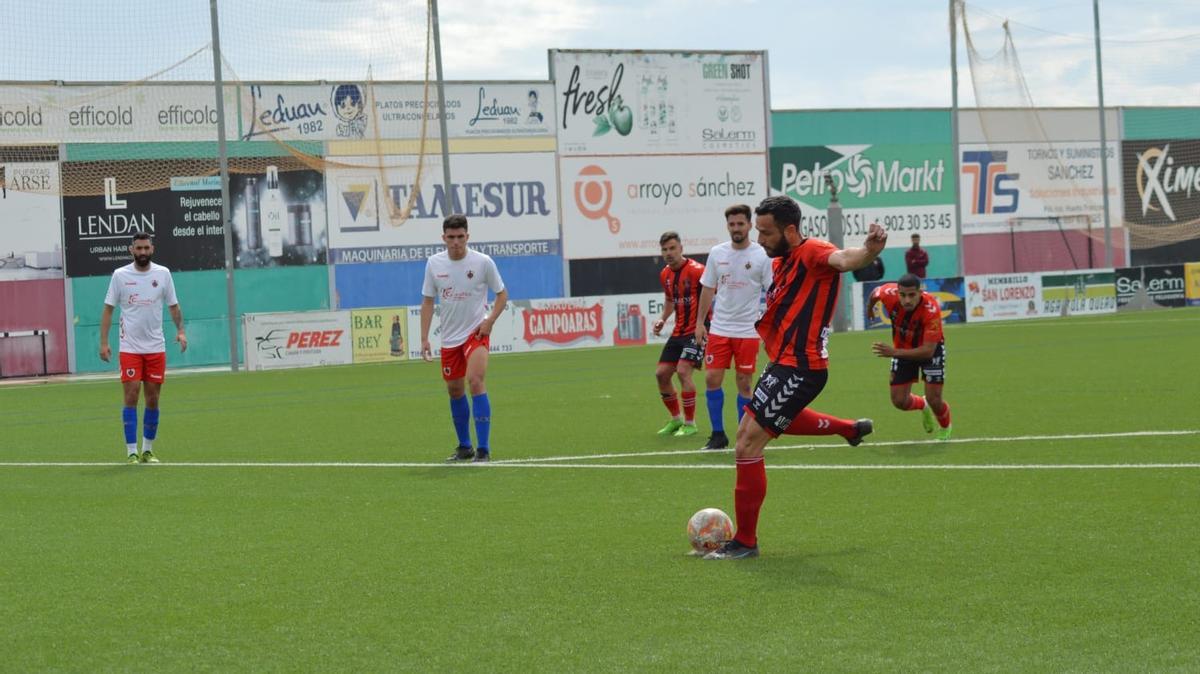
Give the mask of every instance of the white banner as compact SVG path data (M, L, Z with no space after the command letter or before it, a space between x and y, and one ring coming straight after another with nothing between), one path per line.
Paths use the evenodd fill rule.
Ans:
M968 322L1033 318L1043 315L1042 273L1013 273L1008 274L969 276L965 278L967 295Z
M12 85L0 86L0 143L158 142L217 141L217 111L213 86L176 84L156 85L145 84L136 86ZM236 112L236 87L225 87L226 116L230 120L226 137L234 139Z
M380 139L411 139L423 137L440 138L436 89L419 84L379 84L369 87L362 83L345 83L321 85L264 84L241 87L239 137L245 140L272 138L285 141L308 140L319 141ZM555 124L553 87L547 83L461 83L445 85L447 131L450 138L553 136ZM369 106L373 96L374 112Z
M961 167L960 198L965 235L981 233L1008 233L1013 218L1045 218L1069 216L1089 216L1094 228L1103 228L1103 183L1099 143L1011 143L963 145L961 151ZM1108 143L1109 198L1112 221L1118 224L1121 220L1119 143ZM1048 220L1043 223L1024 221L1018 231L1053 230L1060 225ZM1087 228L1087 223L1076 217L1061 223L1064 228Z
M0 280L21 280L63 277L62 225L60 189L60 170L58 162L0 163Z
M391 213L401 214L410 202L412 170L416 157L384 157L384 163L397 169L329 168L327 174L328 203L333 205L329 240L334 264L361 263L423 259L442 250L442 221L452 211L467 215L472 244L503 242L522 249L510 254L556 254L559 235L554 153L515 153L511 154L457 154L452 156L454 196L447 210L440 157L428 157L422 175L422 184L408 219L393 224ZM368 166L377 159L348 157L338 162ZM486 247L479 248L489 254L506 252Z
M349 364L353 362L351 311L311 312L262 314L245 314L243 321L244 350L247 370L264 370L312 366Z
M567 51L551 51L551 67L557 93L559 149L562 155L765 152L767 148L767 117L763 55L759 52L727 53L666 53Z
M681 157L633 157L561 158L561 175L563 200L563 254L570 259L653 256L660 252L659 238L665 230L680 232L685 254L706 253L714 245L728 239L723 212L731 204L744 203L755 207L767 194L767 167L764 155L712 155Z

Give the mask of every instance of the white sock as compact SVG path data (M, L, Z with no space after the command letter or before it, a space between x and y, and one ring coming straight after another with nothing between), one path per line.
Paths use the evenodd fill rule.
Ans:
M151 452L152 448L153 440L143 437L142 442L142 452Z
M137 443L127 443L127 453L136 455L138 452Z

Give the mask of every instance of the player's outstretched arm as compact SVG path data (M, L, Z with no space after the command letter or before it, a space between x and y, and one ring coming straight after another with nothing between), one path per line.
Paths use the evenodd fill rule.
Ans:
M421 354L424 361L432 362L432 351L429 339L429 334L431 327L434 310L434 298L424 295L420 310L421 332Z
M833 252L828 259L829 266L840 272L851 272L866 267L879 255L886 246L887 238L887 233L885 229L876 223L872 223L865 241L862 247L844 249Z
M927 343L915 348L899 348L882 343L877 342L872 345L872 350L878 357L893 358L922 362L930 360L936 351L937 343Z

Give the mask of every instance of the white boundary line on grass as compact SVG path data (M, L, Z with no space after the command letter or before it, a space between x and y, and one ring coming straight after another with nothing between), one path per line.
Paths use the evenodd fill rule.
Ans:
M473 467L493 469L509 468L675 470L731 470L732 464L599 464L547 463L464 463L458 464L410 462L179 462L171 463L148 464L152 469L175 468L434 468L469 469ZM770 470L840 471L931 471L1028 470L1096 470L1119 469L1200 469L1200 463L1133 463L1129 464L936 464L914 465L814 464L799 464L767 465ZM123 462L2 462L0 467L113 467L127 465Z
M473 466L478 467L493 467L637 469L678 469L683 470L728 469L730 464L599 464L573 463L580 460L705 454L710 455L728 454L731 450L673 450L669 451L636 452L499 460L485 464L449 464L441 462L177 462L154 464L155 467L272 468L428 468ZM869 464L812 464L768 465L773 470L1039 470L1091 469L1155 469L1200 468L1200 463L1061 464L911 464L891 465ZM954 439L942 442L926 440L872 443L869 447L1012 442L1200 435L1200 430L1161 430L1082 434L1009 436ZM88 467L124 465L126 462L0 462L0 468L39 467ZM782 445L768 448L773 450L798 449L841 448L845 445L827 444Z
M1004 436L954 439L941 442L933 439L873 442L867 439L861 448L934 445L1017 442L1036 441L1093 439L1200 435L1200 430L1164 430L1160 431L1138 431L1107 433L1049 435ZM496 464L545 463L553 462L619 458L727 453L733 450L672 450L550 457L496 460ZM766 450L773 451L792 449L849 449L843 440L836 443L805 444L768 446Z

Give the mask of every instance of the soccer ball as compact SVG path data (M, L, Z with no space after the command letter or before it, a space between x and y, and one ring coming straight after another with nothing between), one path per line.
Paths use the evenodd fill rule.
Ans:
M733 534L733 524L729 516L721 510L716 508L705 508L692 515L688 522L687 529L688 536L692 547L696 552L701 554L713 551L732 538Z

